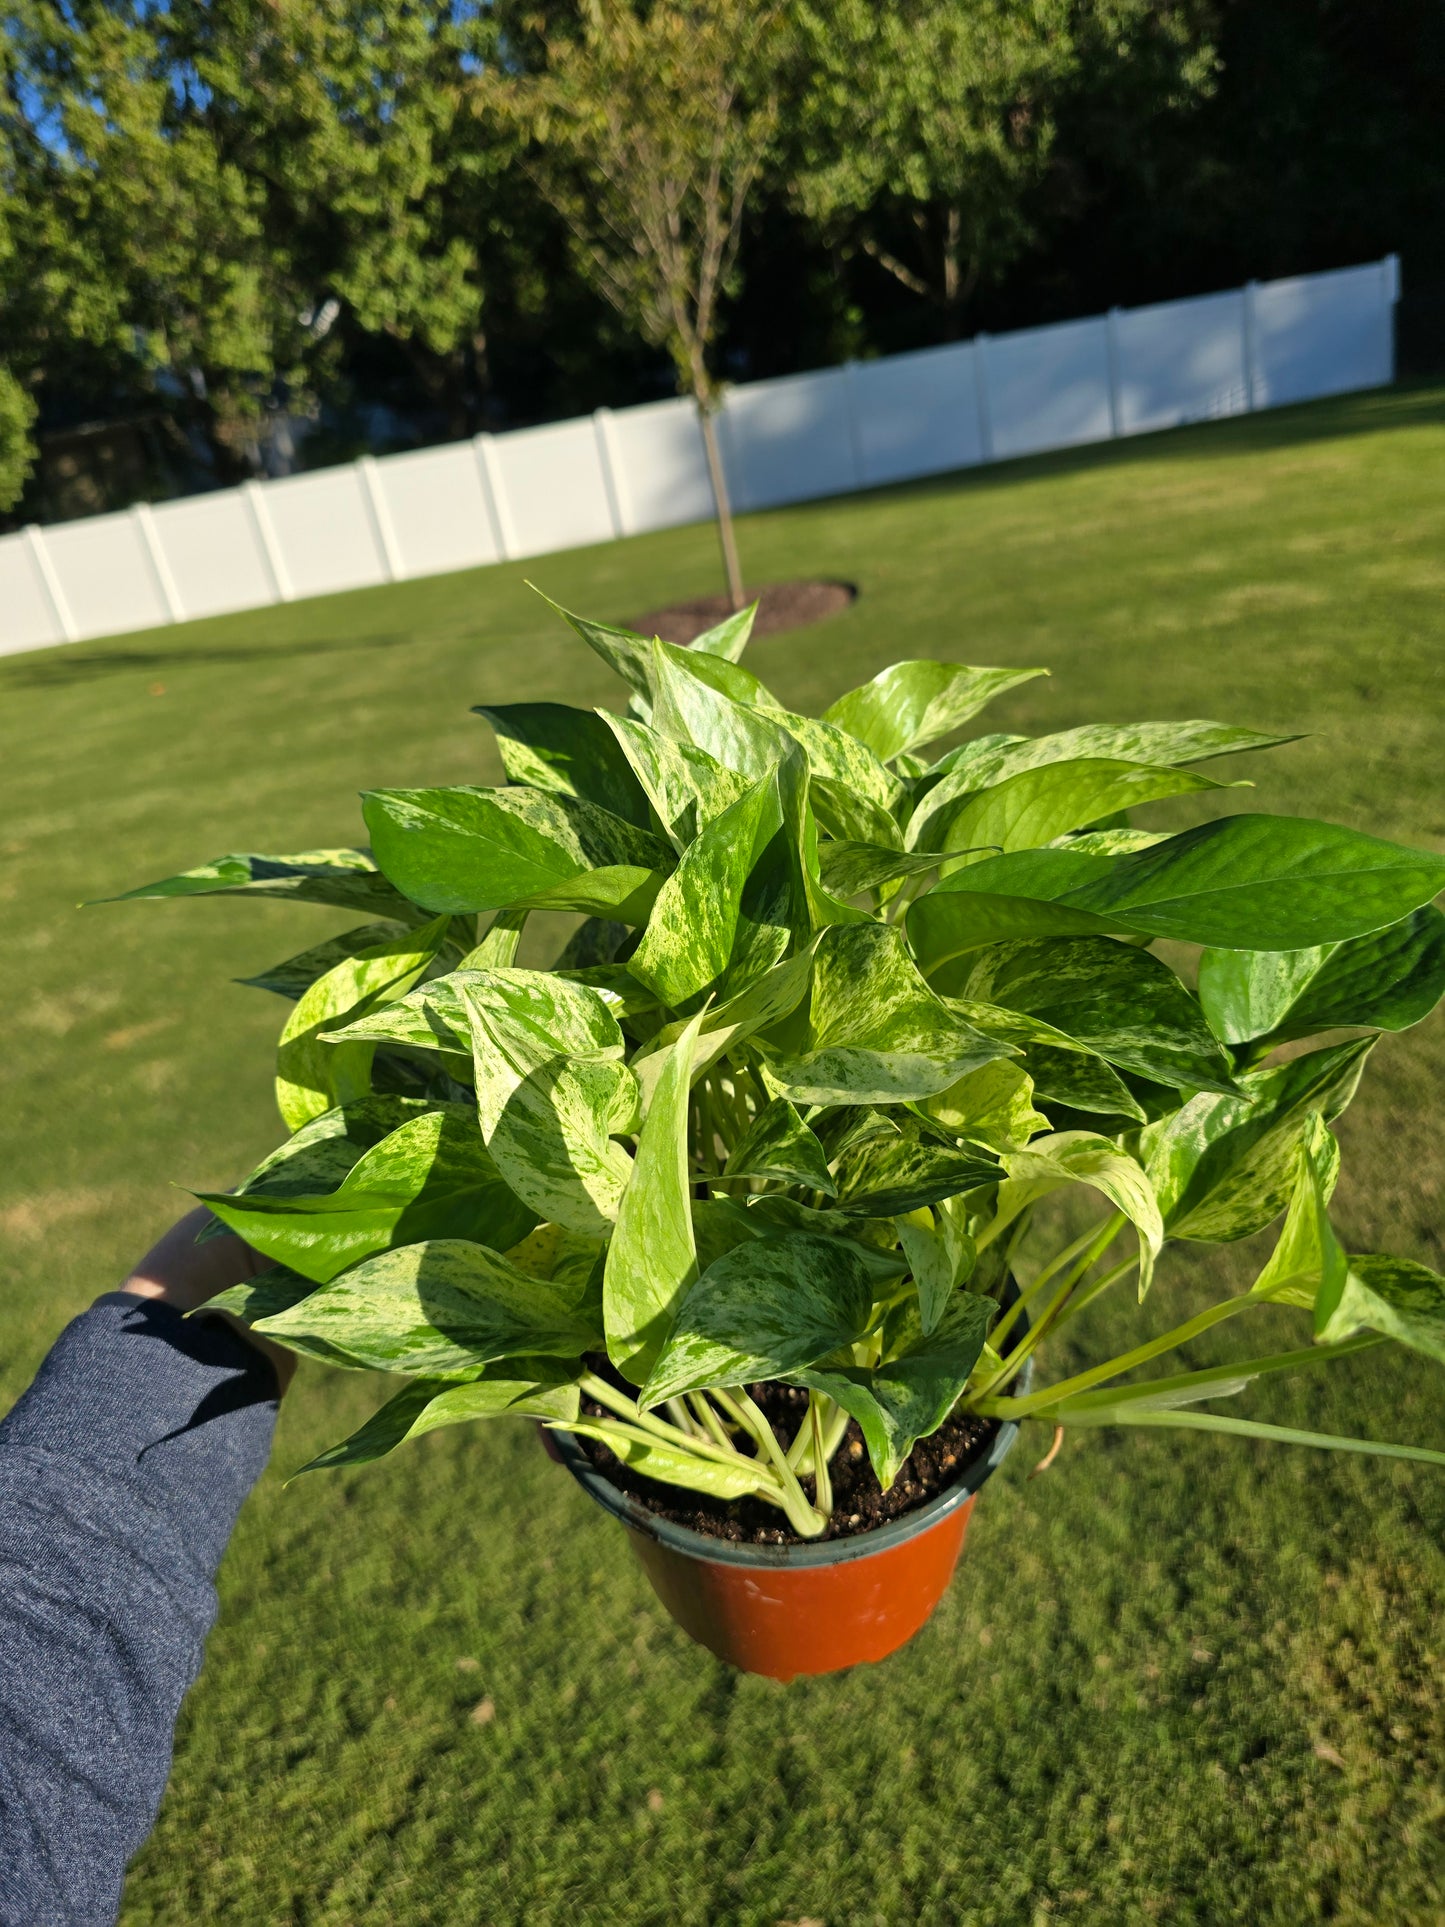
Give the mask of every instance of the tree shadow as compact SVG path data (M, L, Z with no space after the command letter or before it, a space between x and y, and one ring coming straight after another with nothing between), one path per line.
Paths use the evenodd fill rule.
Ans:
M219 664L392 649L417 640L412 634L390 632L374 636L343 638L335 637L250 644L179 646L172 649L103 649L84 652L61 649L40 652L11 666L0 660L0 686L30 688L59 686L128 672L157 671L200 663Z

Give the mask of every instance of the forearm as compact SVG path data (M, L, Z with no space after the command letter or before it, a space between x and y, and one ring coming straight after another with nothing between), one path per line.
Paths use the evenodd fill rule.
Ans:
M267 1460L279 1394L273 1365L221 1320L188 1319L170 1303L112 1292L65 1329L31 1387L0 1426L0 1924L77 1923L92 1927L115 1917L125 1865L153 1823L169 1770L174 1719L199 1664L216 1605L212 1580L241 1504Z

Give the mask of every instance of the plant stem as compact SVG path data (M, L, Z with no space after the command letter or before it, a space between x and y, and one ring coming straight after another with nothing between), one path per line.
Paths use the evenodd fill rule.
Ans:
M734 1463L743 1456L730 1444L724 1447L691 1433L684 1432L649 1413L642 1412L635 1403L594 1373L583 1373L579 1382L580 1390L635 1428L672 1448L715 1461Z
M1005 1409L991 1415L1019 1418L1036 1414L1066 1398L1088 1390L1114 1377L1122 1375L1191 1340L1249 1306L1262 1302L1244 1295L1217 1304L1183 1324L1119 1357L1024 1397L998 1401Z
M679 1398L672 1398L665 1401L665 1407L676 1426L690 1438L701 1436L701 1430L687 1406Z
M735 1449L722 1423L704 1393L692 1393L688 1395L688 1403L715 1442L725 1449L731 1451Z
M1061 1269L1071 1264L1084 1252L1089 1252L1089 1263L1093 1264L1127 1221L1123 1213L1114 1212L1090 1226L1079 1238L1055 1255L1002 1316L990 1334L990 1342L996 1351L1003 1353L1002 1340L1022 1313L1036 1300L1043 1288Z
M815 1392L811 1392L809 1410L811 1419L815 1489L814 1506L826 1519L831 1516L833 1501L828 1456L824 1448L823 1411L823 1398Z
M827 1518L810 1505L767 1418L743 1388L738 1387L736 1397L736 1409L776 1471L783 1490L790 1522L802 1538L815 1538L827 1528Z

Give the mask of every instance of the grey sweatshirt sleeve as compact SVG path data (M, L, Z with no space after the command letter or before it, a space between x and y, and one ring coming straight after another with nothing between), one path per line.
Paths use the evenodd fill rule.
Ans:
M31 1386L0 1425L0 1927L103 1927L117 1915L125 1866L152 1824L169 1774L174 1723L217 1610L213 1578L241 1505L268 1457L279 1395L271 1363L221 1320L187 1319L170 1306L118 1292L108 1294L64 1330Z

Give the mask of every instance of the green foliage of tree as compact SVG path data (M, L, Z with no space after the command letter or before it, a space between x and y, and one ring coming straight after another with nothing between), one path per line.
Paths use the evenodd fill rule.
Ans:
M1154 0L983 0L964 8L947 0L912 0L884 9L863 0L796 0L803 72L789 176L791 193L809 221L866 254L902 286L939 308L947 334L959 334L967 301L981 283L996 279L1029 247L1037 232L1033 197L1067 158L1057 150L1057 104L1073 92L1100 88L1107 70L1125 70L1138 82L1125 138L1209 86L1214 56L1202 24L1181 8L1160 8Z

